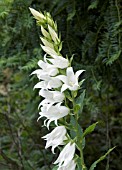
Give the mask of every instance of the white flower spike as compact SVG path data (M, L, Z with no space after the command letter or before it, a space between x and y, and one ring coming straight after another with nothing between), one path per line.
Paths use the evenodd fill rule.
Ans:
M40 116L37 121L41 118L44 117L46 117L46 120L44 121L44 125L47 126L48 130L49 128L49 126L52 121L56 122L55 123L56 126L57 124L58 119L62 118L67 115L68 115L69 111L69 109L65 106L60 106L60 103L59 103L54 106L49 107L49 106L48 104L43 106L42 108L41 106L41 112L39 114Z
M55 160L54 164L58 164L59 168L63 167L68 166L69 162L73 159L75 152L75 143L71 144L72 143L68 143L63 149L60 154L56 161Z
M65 75L60 75L56 77L58 78L65 84L62 85L61 92L66 91L64 90L68 89L72 91L74 91L78 89L79 88L78 79L79 75L86 70L81 70L77 71L74 75L73 68L72 67L68 67L66 71L66 75L67 73L66 77Z
M64 142L63 141L67 139L66 136L66 132L67 134L65 126L57 126L52 132L42 137L43 138L45 139L43 140L47 140L45 148L47 149L48 147L52 146L52 152L54 155L54 150L57 146L62 145L64 145Z

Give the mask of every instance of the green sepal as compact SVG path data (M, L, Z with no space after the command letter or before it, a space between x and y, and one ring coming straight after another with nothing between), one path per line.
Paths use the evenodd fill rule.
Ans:
M73 92L74 99L77 95L78 93L78 90L74 91Z
M67 99L72 102L73 100L69 92L66 90L64 93Z
M74 107L74 113L78 113L80 109L80 107L77 103Z
M94 170L94 169L98 163L105 159L106 157L116 146L108 150L108 152L104 155L102 156L96 161L92 164L89 170Z

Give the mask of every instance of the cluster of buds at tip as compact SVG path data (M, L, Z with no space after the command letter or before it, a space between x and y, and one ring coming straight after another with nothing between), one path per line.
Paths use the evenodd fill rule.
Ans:
M57 159L54 163L58 166L58 170L75 170L76 166L76 163L74 159L75 154L76 146L75 142L69 138L69 136L66 127L63 125L59 125L60 120L63 120L63 118L69 115L70 111L69 107L66 106L64 101L66 97L64 92L67 90L72 91L76 91L78 90L80 86L79 87L78 79L80 75L84 70L80 70L75 73L74 74L73 68L69 65L71 64L69 60L63 57L60 52L62 48L62 46L61 37L59 37L57 29L57 24L53 20L50 14L46 12L43 14L31 8L29 9L37 21L38 25L42 26L41 27L41 31L42 35L40 38L43 44L41 44L42 49L43 49L46 54L44 56L44 60L39 60L38 63L39 69L36 70L32 72L32 74L36 74L39 80L39 82L33 87L40 89L39 94L41 96L44 98L39 105L40 113L39 111L39 116L38 120L43 117L45 117L44 125L49 129L50 125L50 124L53 120L56 126L52 131L52 132L42 137L45 141L46 139L46 144L45 148L52 147L52 152L54 155L54 149L60 145L64 146Z

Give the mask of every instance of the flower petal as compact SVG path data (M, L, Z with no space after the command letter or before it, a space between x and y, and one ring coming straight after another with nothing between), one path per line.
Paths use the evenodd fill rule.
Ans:
M80 75L80 74L84 72L86 70L80 70L75 73L77 79Z
M67 84L67 77L63 75L59 75L55 78L61 79L60 80Z
M61 92L64 92L68 87L69 89L69 86L65 84L63 84L61 88Z

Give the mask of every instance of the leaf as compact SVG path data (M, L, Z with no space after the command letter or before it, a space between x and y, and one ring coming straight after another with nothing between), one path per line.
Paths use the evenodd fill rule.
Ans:
M70 124L71 124L73 128L71 128L70 133L72 139L73 139L77 136L79 142L77 143L80 148L80 146L82 142L82 149L84 149L85 145L85 138L82 139L82 141L80 144L80 140L83 134L83 130L79 124L78 125L78 130L77 134L75 128L76 127L76 123L77 123L74 117L72 116L71 115ZM75 130L72 130L73 129Z
M88 10L92 9L96 9L98 4L98 0L97 0L93 2L92 2L90 6L89 5Z
M116 61L119 57L121 53L121 50L119 50L118 53L117 53L113 55L112 54L112 58L111 56L109 60L108 58L108 62L107 60L106 65L112 65L114 61Z
M78 170L82 170L81 159L79 158L78 157L77 162Z
M98 163L106 158L106 156L116 147L112 147L114 148L109 149L107 153L99 158L99 159L92 164L89 170L94 170L94 169Z
M73 10L72 12L68 14L68 16L67 21L72 20L72 19L75 15L76 14L76 10Z
M97 121L96 123L95 123L91 125L87 128L86 129L83 134L82 137L83 138L88 134L89 134L94 131L95 128L98 123Z
M75 107L77 108L74 108L79 110L79 113L81 113L83 108L83 103L85 95L85 89L76 100L76 106Z

